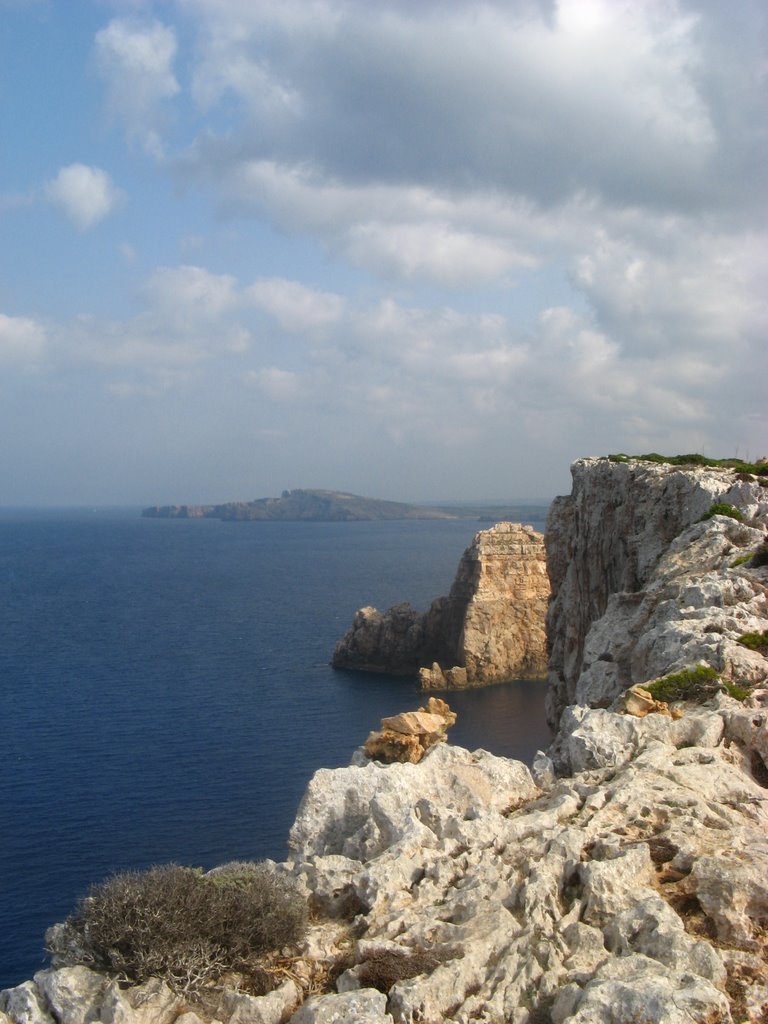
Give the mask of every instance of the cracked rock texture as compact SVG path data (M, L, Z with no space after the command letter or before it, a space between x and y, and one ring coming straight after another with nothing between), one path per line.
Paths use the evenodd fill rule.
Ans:
M409 675L420 674L422 689L455 689L525 678L544 678L547 664L545 621L550 591L543 536L531 528L513 523L501 523L478 533L461 558L449 596L436 599L426 613L417 612L407 603L396 605L383 613L374 608L361 608L356 614L351 628L338 643L332 659L335 667Z
M267 997L225 992L214 1017L226 1024L436 1024L443 1021L497 1024L765 1024L768 1014L768 660L737 643L740 633L768 630L767 570L732 564L765 538L767 491L730 473L585 459L574 467L574 495L557 503L549 524L563 551L548 537L555 596L550 622L553 656L551 713L560 727L549 751L538 755L532 767L487 753L437 744L419 764L379 764L358 751L347 768L318 771L310 782L291 831L288 870L303 884L315 914L298 961L324 967L325 987L288 981ZM185 1005L159 982L127 990L81 966L47 971L0 996L0 1023L27 1024L199 1024L201 1010ZM674 706L681 716L624 714L624 689L700 660L713 665L725 680L749 682L752 694L743 703L719 691L705 703ZM720 517L694 522L713 501L724 498L743 509L748 526ZM421 973L396 968L415 963Z

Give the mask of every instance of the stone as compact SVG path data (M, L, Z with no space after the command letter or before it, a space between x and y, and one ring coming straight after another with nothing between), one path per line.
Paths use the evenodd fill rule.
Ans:
M382 730L388 730L407 735L438 734L444 730L445 723L441 717L422 711L402 713L382 719L381 724Z
M310 998L304 1004L289 1020L289 1024L393 1024L393 1017L386 1012L387 996L372 989L362 990Z
M81 965L39 972L33 977L37 986L59 1024L88 1024L99 1019L103 998L108 981L104 976Z
M217 1017L229 1024L280 1024L299 1004L301 997L299 986L293 980L289 979L269 993L262 996L253 996L246 993L225 989L216 1011Z
M381 719L381 729L370 734L363 748L365 757L387 764L397 762L417 764L426 754L435 744L446 740L447 729L455 723L456 715L444 701L431 697L426 706L416 711L405 712Z
M627 689L622 699L624 713L637 717L643 718L652 713L657 713L669 717L681 717L682 711L670 711L669 706L666 702L656 700L649 691L638 684Z
M767 1011L766 942L768 855L768 732L768 685L760 688L766 660L739 649L738 634L767 628L766 582L758 571L731 566L735 554L762 538L768 504L764 489L722 473L586 460L575 468L576 496L556 504L551 522L566 551L551 551L557 606L550 619L554 681L550 710L559 728L550 750L538 753L528 785L500 782L457 801L454 775L470 754L442 744L419 765L381 767L357 780L341 768L337 782L325 775L312 782L295 827L297 873L349 886L358 899L358 965L376 944L405 951L440 950L446 960L433 971L393 984L387 1007L397 1021L442 1020L528 1023L532 1019L596 1024L685 1024L748 1019L756 1024ZM699 704L687 702L680 718L649 695L642 684L703 659L727 679L742 676L757 683L746 706L719 692ZM758 523L748 526L723 517L695 523L714 499L727 495ZM426 670L446 677L446 661ZM352 985L358 973L353 966L342 983Z
M34 981L26 981L18 986L0 992L0 1011L4 1012L14 1024L54 1024L54 1020L44 997Z
M334 667L417 676L423 690L461 689L520 678L540 679L546 675L547 660L545 618L550 592L543 537L531 528L519 524L502 523L478 533L462 557L449 596L436 599L426 613L415 612L409 604L397 604L384 613L369 607L357 611L351 628L338 643L333 656Z
M174 1024L184 1004L184 1000L172 991L166 983L159 979L155 978L142 984L122 989L114 982L109 985L105 992L101 1010L101 1024Z

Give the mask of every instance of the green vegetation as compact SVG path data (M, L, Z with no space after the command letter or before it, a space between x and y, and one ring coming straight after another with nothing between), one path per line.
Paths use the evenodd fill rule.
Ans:
M737 459L715 459L696 453L692 453L673 456L666 456L653 452L640 455L613 454L607 456L608 460L615 462L642 461L686 467L703 467L728 469L751 476L768 477L768 463L752 463Z
M753 556L750 565L751 568L756 568L768 565L768 542L763 542Z
M743 702L751 695L751 688L738 684L725 681L723 684L727 693L734 699Z
M756 651L762 654L768 654L768 631L762 631L743 634L738 638L738 642L749 649Z
M740 556L733 560L730 564L730 568L735 568L746 563L751 561L753 557L753 553L750 553Z
M709 666L703 665L698 666L665 676L645 686L654 699L667 702L689 700L703 703L717 693L721 688L719 676L716 670Z
M119 873L92 887L58 935L52 951L96 969L107 971L134 985L159 976L177 990L190 993L216 981L224 972L241 972L251 990L269 991L268 977L258 961L261 955L297 941L306 929L307 911L305 902L292 880L265 864L239 862L226 865L207 875L196 869L172 864L154 867L147 871Z
M698 522L703 522L711 518L716 515L725 516L729 517L741 522L745 520L743 514L738 508L728 503L715 503L699 518Z

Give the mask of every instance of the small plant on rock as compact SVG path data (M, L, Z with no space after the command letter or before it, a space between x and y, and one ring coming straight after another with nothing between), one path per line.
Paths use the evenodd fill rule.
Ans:
M688 668L676 673L670 674L645 685L645 689L650 693L655 700L669 702L685 700L694 701L702 703L709 699L722 689L717 671L709 665L699 665L694 668Z
M768 631L746 633L739 636L737 642L751 650L753 650L768 656Z
M190 992L209 984L226 972L240 972L264 985L264 972L258 963L259 955L298 941L306 928L306 904L292 880L265 864L237 862L205 876L200 870L173 864L155 867L143 872L119 873L93 886L57 935L51 953L77 954L78 961L94 969L114 973L119 979L135 984L160 976L176 990Z
M745 701L751 696L752 691L750 687L728 681L724 681L723 684L726 691L732 698L743 703Z
M753 556L752 552L747 554L742 555L733 560L730 564L729 568L735 568L742 565L752 561Z
M731 504L727 503L714 503L700 518L698 521L703 522L717 515L729 517L741 522L744 520L743 513L737 508Z

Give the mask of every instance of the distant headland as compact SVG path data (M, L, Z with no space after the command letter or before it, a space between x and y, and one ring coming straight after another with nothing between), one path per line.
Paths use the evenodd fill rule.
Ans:
M541 520L546 516L547 505L465 505L431 507L370 498L332 490L310 489L284 490L279 498L262 498L246 502L229 502L212 505L184 505L150 506L141 512L142 517L185 519L210 518L231 521L343 521L475 519L488 522L510 519Z

